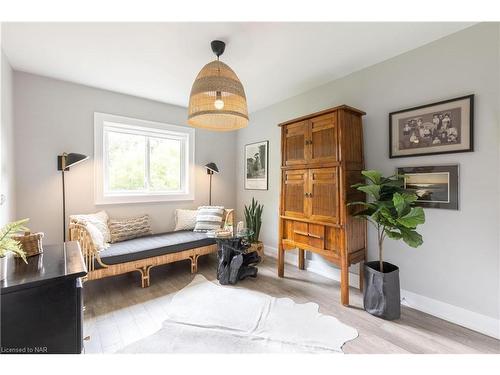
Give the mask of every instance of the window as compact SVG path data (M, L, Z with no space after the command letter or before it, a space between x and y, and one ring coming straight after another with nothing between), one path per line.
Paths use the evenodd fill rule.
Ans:
M194 129L100 113L94 113L95 141L95 198L96 204L103 204L187 200L194 200L193 168L194 156Z

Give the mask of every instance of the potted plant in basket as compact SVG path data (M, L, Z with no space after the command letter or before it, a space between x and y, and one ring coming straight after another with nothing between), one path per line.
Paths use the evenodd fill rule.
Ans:
M13 239L13 236L20 232L23 232L29 230L25 227L25 223L30 219L25 219L6 224L0 231L0 281L4 280L7 274L7 256L10 252L20 257L27 263L26 255L19 242Z
M246 225L253 233L249 238L251 245L250 251L256 251L262 259L264 254L263 249L263 243L259 240L259 236L261 227L262 219L263 205L259 204L253 197L250 207L245 205L244 212Z
M377 231L379 261L366 262L364 269L366 284L364 290L364 309L373 315L389 320L398 319L400 315L400 301L399 268L395 265L383 261L383 249L384 241L387 237L396 240L403 240L408 246L416 248L423 243L422 237L416 230L417 226L425 222L424 210L420 207L415 207L416 195L407 191L403 187L403 176L395 175L388 177L383 177L379 171L373 170L368 170L360 172L367 178L367 183L361 183L351 186L366 194L370 198L368 202L353 202L349 205L363 206L360 211L355 212L355 216L362 218L373 224Z

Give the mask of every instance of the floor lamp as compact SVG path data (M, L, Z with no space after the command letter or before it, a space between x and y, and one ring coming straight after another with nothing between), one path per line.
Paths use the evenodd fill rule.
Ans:
M212 203L212 179L212 175L215 173L219 173L219 170L216 164L212 162L209 163L204 166L207 168L207 173L209 176L209 204L211 207Z
M63 212L63 241L66 242L66 225L65 192L65 172L70 170L68 169L74 166L79 163L88 159L89 157L85 155L76 153L65 153L57 156L57 170L62 172L62 190Z

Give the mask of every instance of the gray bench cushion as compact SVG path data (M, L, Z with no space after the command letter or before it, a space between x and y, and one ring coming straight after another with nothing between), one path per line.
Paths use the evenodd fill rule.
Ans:
M110 247L100 252L100 256L103 263L110 265L139 260L157 256L210 245L215 244L214 238L208 238L206 234L189 231L178 231L148 236L111 244Z

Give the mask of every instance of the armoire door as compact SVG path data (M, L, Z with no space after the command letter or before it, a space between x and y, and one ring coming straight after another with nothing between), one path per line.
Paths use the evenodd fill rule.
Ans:
M302 122L295 123L286 126L284 130L283 165L288 166L305 164L307 156L306 146L309 142L309 124L306 120Z
M339 185L338 168L334 167L329 167L327 168L320 168L310 169L308 179L309 205L309 216L311 220L325 222L338 223L339 219Z
M308 186L308 170L302 169L298 170L287 170L283 171L283 203L282 201L283 209L283 214L288 217L305 218L309 209L308 204L309 203L306 199L306 194Z
M337 128L336 113L326 115L317 117L310 120L310 139L308 153L308 159L310 163L333 162L338 160L337 156L338 152L337 135Z

